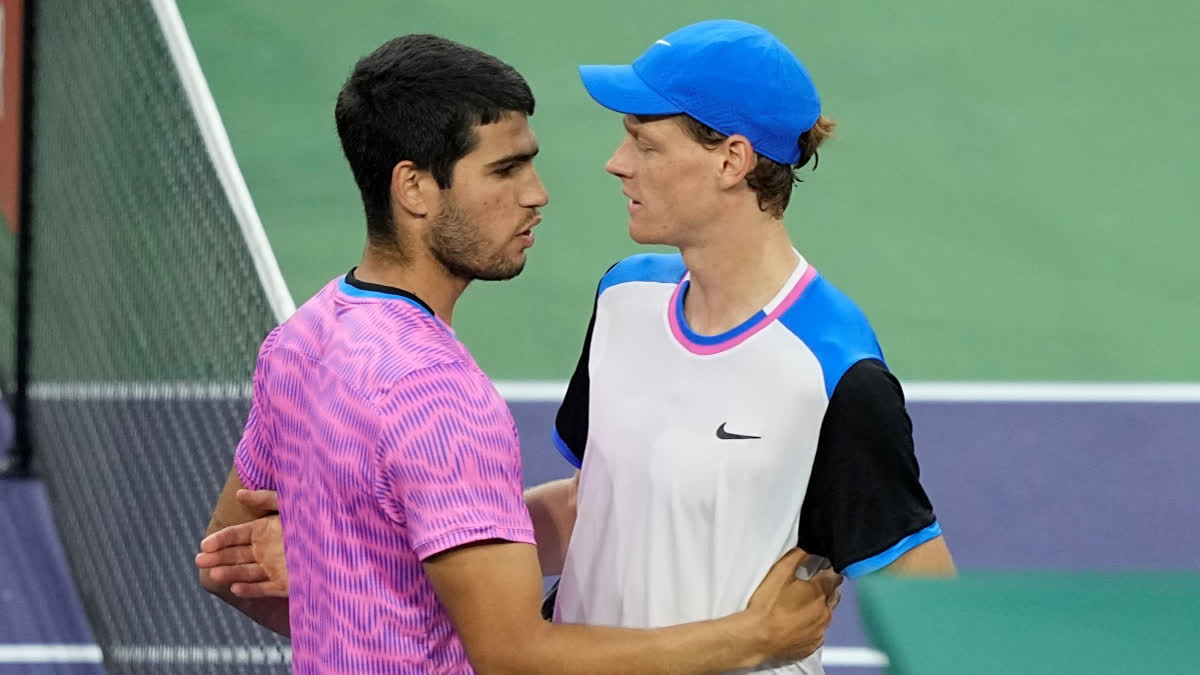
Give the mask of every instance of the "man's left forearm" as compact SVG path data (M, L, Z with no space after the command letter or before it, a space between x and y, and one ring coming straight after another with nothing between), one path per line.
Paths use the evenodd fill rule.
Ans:
M567 547L574 525L576 514L576 496L579 472L573 477L544 483L525 491L524 496L534 527L539 562L543 576L561 574Z
M283 636L290 637L289 610L288 599L279 597L241 598L234 595L230 588L230 584L213 578L212 569L199 569L199 581L204 589L265 627ZM248 522L266 516L268 512L257 508L251 509L238 502L237 493L245 488L236 468L231 468L206 530L206 537L229 526Z
M247 616L257 623L280 635L290 638L289 605L288 598L269 597L265 598L241 598L234 595L227 585L216 584L202 574L201 583L209 592Z

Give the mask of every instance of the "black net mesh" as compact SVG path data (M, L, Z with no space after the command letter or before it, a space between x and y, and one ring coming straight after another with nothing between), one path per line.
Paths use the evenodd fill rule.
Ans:
M238 222L218 178L151 4L132 0L36 3L32 183L33 214L30 427L35 469L49 489L60 533L109 673L175 672L232 673L287 672L285 642L208 596L199 586L192 562L215 497L225 476L248 409L247 389L258 346L275 321ZM0 246L0 273L8 273L10 253Z

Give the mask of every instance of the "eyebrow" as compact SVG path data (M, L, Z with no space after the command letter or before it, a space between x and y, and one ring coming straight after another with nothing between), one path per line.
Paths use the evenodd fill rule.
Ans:
M489 163L487 167L492 168L496 168L506 164L528 162L538 155L540 148L535 146L533 150L529 152L517 153L511 154Z
M637 128L640 123L630 121L634 119L630 114L623 117L623 125L628 134L635 137L639 134Z

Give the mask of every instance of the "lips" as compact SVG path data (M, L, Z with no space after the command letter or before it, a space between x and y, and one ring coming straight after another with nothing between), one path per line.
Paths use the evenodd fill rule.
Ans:
M540 214L536 214L529 222L528 226L516 234L514 238L522 242L522 247L527 248L533 246L534 240L533 228L540 224L542 217Z
M532 235L531 230L539 224L540 224L542 220L542 216L540 215L535 215L528 226L517 234L517 236Z

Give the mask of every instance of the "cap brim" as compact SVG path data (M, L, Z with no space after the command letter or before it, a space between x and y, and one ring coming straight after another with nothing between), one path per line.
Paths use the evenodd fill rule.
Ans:
M662 115L682 113L682 109L656 93L636 74L631 65L585 65L579 67L580 76L586 90L600 105L620 113L638 115Z

